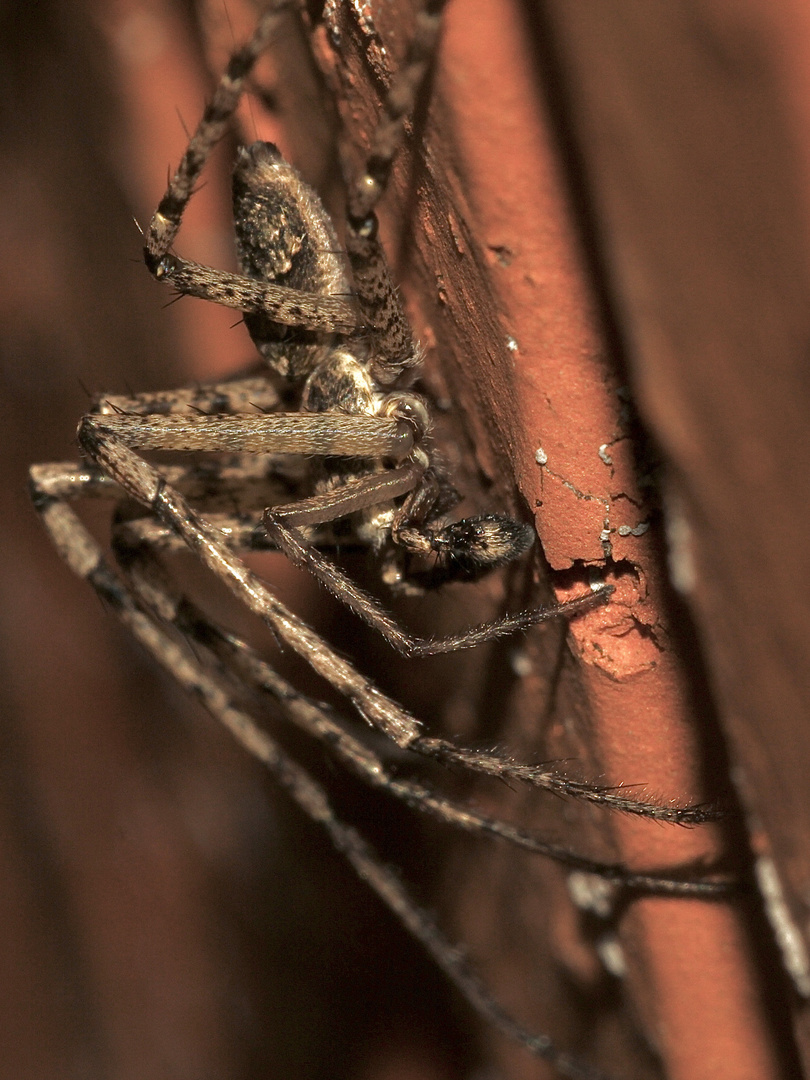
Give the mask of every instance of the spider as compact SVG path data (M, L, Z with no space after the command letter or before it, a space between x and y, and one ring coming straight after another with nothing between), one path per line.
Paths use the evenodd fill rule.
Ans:
M559 772L424 735L417 720L293 614L238 557L238 551L279 548L403 654L415 657L475 646L551 618L569 617L609 598L606 587L566 604L517 613L444 639L424 640L408 634L325 553L351 544L369 549L384 583L402 592L476 578L525 554L532 540L527 526L493 513L446 523L458 496L430 440L431 404L410 389L421 360L377 235L376 210L439 37L442 4L433 0L420 15L408 55L390 89L364 170L348 187L345 255L320 201L271 145L258 143L239 152L234 181L235 226L243 273L235 276L190 263L173 252L174 238L208 155L227 128L254 62L271 41L279 12L291 5L285 0L267 6L248 45L235 53L146 232L145 257L151 273L180 292L240 309L264 364L262 372L212 386L155 395L102 398L78 429L88 467L37 466L31 471L35 504L65 561L94 587L154 657L257 757L417 938L470 1003L493 1023L568 1077L600 1075L512 1021L356 830L340 821L319 785L257 724L234 684L274 699L288 719L322 743L362 778L418 810L475 833L492 835L614 881L619 888L711 896L714 884L658 878L586 858L455 802L414 781L399 779L383 757L349 731L333 712L286 682L248 643L218 625L175 585L157 557L186 545L365 720L402 750L483 774L531 784L629 813L685 824L711 819L705 807L660 807L565 778ZM68 503L68 499L123 496L147 509L146 515L123 502L112 540L119 571L112 569ZM221 457L183 465L150 465L136 450L215 452Z

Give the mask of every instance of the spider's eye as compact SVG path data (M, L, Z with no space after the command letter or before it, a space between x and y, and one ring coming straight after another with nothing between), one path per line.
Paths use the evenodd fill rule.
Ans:
M372 213L364 217L356 218L349 217L349 223L354 233L363 239L372 240L376 239L378 232L378 223L376 215Z
M380 414L406 420L413 426L416 440L421 439L430 426L430 414L423 399L416 394L401 392L393 392L385 398L380 409Z
M177 268L177 261L175 257L167 254L162 257L154 266L149 266L154 276L157 280L161 280L171 276ZM149 260L146 264L149 265Z
M263 141L257 141L248 146L240 146L237 150L237 159L240 164L254 167L264 164L274 165L284 160L277 146L271 142Z
M366 218L361 227L361 235L368 239L376 239L378 228L378 221L376 215L373 214Z

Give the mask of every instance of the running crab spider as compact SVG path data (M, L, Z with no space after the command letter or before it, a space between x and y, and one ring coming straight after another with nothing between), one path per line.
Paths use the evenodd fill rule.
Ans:
M81 423L80 442L92 465L70 469L41 465L33 471L34 498L65 561L96 588L154 656L259 758L310 816L322 822L337 846L427 948L470 1002L566 1075L586 1075L544 1037L531 1036L506 1017L355 831L339 822L315 782L282 752L233 699L222 670L282 703L289 719L331 748L350 768L415 808L466 829L494 835L612 878L625 887L705 895L710 886L635 875L587 860L392 776L386 764L320 706L299 693L242 641L216 625L170 583L156 556L185 544L359 713L401 748L491 775L520 780L632 813L689 823L711 816L700 808L655 807L563 778L552 771L469 750L423 734L418 722L284 607L235 554L241 548L278 546L295 562L308 568L351 609L409 656L475 645L551 617L570 615L607 598L604 591L559 608L522 612L449 639L426 642L409 637L323 554L341 520L351 514L350 539L375 548L386 581L400 587L474 577L527 549L527 528L495 514L444 525L456 495L430 452L426 405L405 388L420 359L376 239L375 207L385 188L404 117L410 113L438 34L441 4L427 9L389 100L387 118L379 127L365 173L349 192L347 239L353 291L330 224L316 200L270 147L257 145L241 152L236 175L237 229L246 277L218 273L184 261L170 250L184 210L207 156L229 120L251 64L272 37L277 3L264 15L250 44L236 54L149 229L145 258L154 275L183 292L242 309L259 351L276 378L263 375L163 396L106 399ZM113 541L124 578L110 570L66 501L81 496L120 496L121 490L152 513L119 523ZM318 455L328 462L307 468L305 481L275 456L155 469L134 450L216 451L227 454ZM261 220L266 175L275 176L272 199L278 199L287 244L264 250ZM206 660L202 661L166 634L163 623L173 624ZM425 582L412 572L411 563L425 555L435 556ZM286 504L290 489L302 497Z

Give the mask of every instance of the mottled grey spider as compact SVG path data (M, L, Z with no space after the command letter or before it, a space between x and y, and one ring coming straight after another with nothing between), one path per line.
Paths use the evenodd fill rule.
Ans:
M338 819L320 786L256 723L225 675L277 701L288 719L327 748L363 779L424 813L474 833L491 835L634 889L677 895L712 895L715 884L661 878L590 860L393 775L383 758L347 730L326 707L300 693L243 640L217 625L172 583L157 556L187 546L294 652L396 746L428 758L660 820L693 825L714 816L706 807L659 807L565 778L556 771L424 735L419 722L282 604L238 556L238 551L279 548L405 656L417 657L475 646L547 619L571 616L608 598L607 586L563 605L518 612L448 638L425 640L409 635L323 552L338 542L364 545L373 555L384 583L403 592L476 577L523 554L533 541L529 527L494 513L445 523L458 497L428 439L430 406L409 388L421 360L377 235L376 210L439 37L443 0L430 0L419 16L408 54L390 90L362 174L348 186L345 254L320 200L269 143L240 150L234 176L234 217L242 274L230 274L184 260L171 250L183 215L211 150L225 133L254 64L272 38L278 13L294 0L277 0L267 6L250 41L233 55L146 232L145 261L153 275L183 293L240 310L265 366L261 373L219 384L156 394L101 399L79 426L79 441L90 465L40 465L31 469L33 498L64 561L91 584L153 656L263 763L426 949L470 1003L495 1024L568 1077L601 1076L509 1018L358 832ZM146 514L125 510L114 531L113 548L121 572L113 570L69 504L70 499L123 496L146 508ZM135 451L217 452L221 457L181 466L152 465ZM172 625L193 650L166 632Z

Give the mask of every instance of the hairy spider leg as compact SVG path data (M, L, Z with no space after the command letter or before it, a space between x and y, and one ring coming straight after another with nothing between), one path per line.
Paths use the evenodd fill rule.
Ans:
M536 766L516 763L492 754L461 749L443 740L422 736L419 722L406 710L385 695L281 603L271 590L230 551L225 543L179 492L169 487L164 477L105 425L119 425L130 417L88 417L80 424L80 440L84 448L107 475L112 476L127 494L147 507L183 538L190 549L259 617L333 687L350 700L362 717L388 735L398 746L461 765L473 771L518 780L632 813L683 824L702 823L717 816L717 812L704 806L672 807L640 802L610 791L571 781ZM137 439L137 426L132 426L128 434Z
M203 666L186 646L180 645L161 628L149 606L162 600L154 579L142 585L144 596L138 598L106 563L100 548L65 500L45 491L35 473L33 480L35 504L57 549L73 571L92 585L133 635L190 695L198 699L215 719L252 755L260 760L308 817L323 826L337 850L343 854L359 875L420 943L470 1005L500 1030L536 1056L551 1063L561 1075L574 1080L610 1080L603 1072L558 1049L547 1035L530 1032L506 1013L467 964L461 952L446 939L429 914L413 901L394 871L385 865L357 831L337 817L323 788L232 700L227 687L211 668ZM165 595L165 602L171 605L171 596Z
M118 527L112 546L137 604L148 609L160 621L174 625L187 640L194 642L246 682L269 696L281 707L282 715L310 735L334 749L343 762L370 784L383 789L407 804L450 825L502 839L576 869L602 876L624 889L660 895L687 895L709 898L728 894L732 882L719 878L687 879L657 872L632 870L620 864L594 860L547 840L537 834L487 816L443 796L437 796L421 784L392 777L380 757L351 734L335 720L333 710L299 692L237 635L216 625L191 599L172 587L148 537L130 531L131 522ZM120 494L120 487L104 473L91 473L69 464L34 466L31 471L32 498L54 542L71 568L94 584L95 569L82 573L91 563L90 550L102 565L101 551L67 503L86 497L110 497ZM567 781L550 773L544 780L536 772L533 782L554 791L564 791ZM107 582L111 572L104 568L101 578ZM159 658L163 666L171 666L165 656Z

